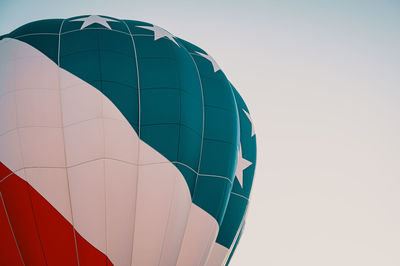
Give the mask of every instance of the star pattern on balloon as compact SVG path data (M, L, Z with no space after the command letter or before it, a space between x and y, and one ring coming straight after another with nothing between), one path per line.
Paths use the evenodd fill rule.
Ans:
M205 58L212 63L213 68L214 72L216 72L221 69L215 60L210 55L206 54L196 51L197 54Z
M170 33L164 29L158 26L154 25L152 26L136 26L136 27L145 29L150 30L154 32L154 41L155 41L161 38L167 38L173 42L179 47L179 45L174 38L174 36Z
M255 130L254 123L250 115L246 110L242 109L244 113L245 113L251 124L251 136L252 138L255 134Z
M111 28L108 23L109 22L119 22L117 21L112 19L106 18L96 15L91 15L86 17L72 20L70 22L82 21L83 23L80 29L82 30L83 29L93 24L99 24L111 30Z
M243 188L243 171L251 165L252 165L252 162L249 161L244 158L243 159L242 150L241 144L239 147L238 154L237 164L235 173L235 177L236 177L241 187Z

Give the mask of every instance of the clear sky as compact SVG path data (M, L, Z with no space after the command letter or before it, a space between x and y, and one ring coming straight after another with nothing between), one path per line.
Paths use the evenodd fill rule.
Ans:
M258 165L246 230L231 265L311 266L400 265L400 46L400 1L212 1L104 1L70 0L61 1L0 0L0 34L4 34L19 26L31 21L46 18L68 17L85 14L99 14L128 19L141 20L159 25L177 36L199 45L212 55L247 102L255 122L258 144Z

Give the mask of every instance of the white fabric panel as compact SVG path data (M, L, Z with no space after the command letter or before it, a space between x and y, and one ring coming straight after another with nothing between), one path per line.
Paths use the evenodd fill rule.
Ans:
M29 45L24 42L19 41L11 38L7 39L11 41L10 44L14 48L15 58L16 59L26 58L39 57L44 58L42 53L38 50ZM45 60L44 60L44 61L48 62ZM58 87L53 87L56 88Z
M177 169L170 164L155 164L140 166L139 170L138 189L137 194L134 239L132 262L133 265L158 265L160 258L164 236L168 223L168 218L174 193L176 174Z
M136 133L132 128L130 124L126 121L117 120L111 119L105 119L104 122L105 150L105 154L106 158L112 158L120 160L131 163L137 165L138 163L138 153L139 139Z
M115 120L125 121L128 125L129 123L118 109L106 96L102 95L102 100L103 104L102 107L103 117ZM135 130L134 133L136 134Z
M0 60L0 80L1 84L0 91L0 96L4 95L11 92L15 90L15 61Z
M0 136L0 161L5 165L12 171L15 171L22 168L23 164L21 152L20 143L18 135L18 130L14 130Z
M1 96L14 90L15 88L15 68L14 49L15 51L14 45L14 41L11 41L11 39L4 39L0 41L0 59L1 57L0 64L0 96Z
M54 208L59 212L72 224L71 205L70 207L67 173L65 168L26 168L25 171L25 175L27 180L32 187L44 197L47 201L51 203Z
M213 245L211 253L207 261L206 265L209 266L214 266L225 265L228 258L229 252L230 250L227 248L215 242Z
M33 127L29 127L27 128L20 128L19 130L21 145L22 154L24 163L24 167L64 167L65 163L64 146L62 130L61 128Z
M95 90L89 84L81 82L81 84L66 88L61 90L63 113L63 118L64 126L67 126L71 124L96 118L102 118L102 95Z
M105 159L105 166L106 190L106 209L107 241L107 254L110 260L116 265L131 265L131 255L133 243L134 217L136 195L137 173L137 166L118 161Z
M10 92L0 96L0 135L2 135L8 131L18 128L17 127L16 103L15 96L15 92ZM2 87L3 86L3 82L0 76L0 91Z
M104 159L100 159L73 167L68 168L68 175L73 216L75 229L90 243L106 255L106 243L105 194Z
M17 89L51 89L55 90L58 89L58 68L56 64L45 56L39 57L28 57L17 59L15 60L16 66L15 74L17 78L15 84Z
M6 38L0 41L0 120L0 161L8 167L11 171L15 171L23 167L23 162L21 153L20 142L17 127L15 95L15 46L11 41L11 39Z
M175 182L174 193L170 209L168 225L165 233L162 252L160 257L160 261L158 265L162 266L175 265L177 261L180 249L184 235L185 231L186 224L189 214L192 202L189 190L187 184L185 180L179 171L175 175Z
M60 98L58 90L38 89L25 89L21 90L17 90L16 95L17 113L18 127L36 126L55 127L61 127L61 117Z
M181 266L204 265L208 258L218 233L219 227L217 221L210 215L202 209L196 205L192 204L182 245L179 256L178 261L176 265Z
M15 54L16 44L14 41L14 39L9 38L5 38L1 40L0 41L0 58L2 58L2 62L11 61L15 59ZM0 63L1 65L1 61Z
M103 123L102 119L94 119L74 124L64 128L65 147L68 167L76 165L85 162L90 161L95 159L104 158L104 142Z
M61 68L59 68L59 88L62 90L66 88L67 88L82 84L87 84L84 81L76 77L76 76L69 72Z

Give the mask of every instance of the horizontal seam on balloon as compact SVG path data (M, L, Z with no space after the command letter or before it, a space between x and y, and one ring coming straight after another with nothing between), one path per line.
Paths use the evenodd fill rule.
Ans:
M47 126L35 125L19 126L12 129L6 131L0 134L0 137L4 136L11 133L11 132L19 129L36 128L47 128L52 129L65 128L79 124L93 120L101 119L106 120L118 121L122 122L126 122L126 121L121 119L121 120L115 118L107 117L93 117L95 118L90 118L88 119L75 122L62 126L63 125L57 126Z
M234 143L227 141L218 139L208 138L204 138L204 140L207 140L213 142L217 142L221 143L230 144L236 146Z
M136 36L153 37L153 35L149 34L131 34L113 29L103 28L87 28L83 29L80 29L68 31L61 33L61 35L75 32L79 31L88 30L106 30L119 33L130 36ZM12 35L5 36L2 40L7 38L10 39L14 39L26 37L30 36L45 35L52 35L57 36L60 34L56 33L51 33L39 32L37 33L33 33L23 34L15 36L10 36Z
M119 119L108 117L95 117L91 118L83 120L70 123L63 126L61 127L67 128L76 125L86 122L94 120L109 120L118 121L126 123L129 123L124 120L120 119Z
M144 124L142 123L141 127L157 126L160 125L158 126L165 125L176 125L185 127L190 129L194 131L196 130L185 124L177 122L167 122L165 123L156 123Z
M75 87L85 84L92 86L89 82L100 82L113 83L125 86L131 88L138 90L136 89L138 88L127 84L109 80L99 80L95 79L97 80L91 80L79 83L64 87L61 88L61 90L64 90ZM172 87L144 87L146 88L141 88L141 91L152 90L158 90L156 89L163 90L179 90L190 96L197 97L192 92L183 88L183 89L176 88ZM206 106L210 106L221 109L228 110L228 109L215 106L211 105L204 105ZM11 92L13 91L8 91L10 92L3 93L6 94ZM50 90L54 90L51 88L47 89ZM29 89L31 88L27 88L25 89Z
M29 126L22 126L16 127L5 132L0 134L0 137L4 136L11 133L12 132L19 129L34 128L46 128L53 129L62 128L62 126L33 126L27 125Z
M23 56L16 57L13 59L8 61L14 61L12 62L20 61L20 60L28 58L29 59L35 58L39 59L43 59L42 56L43 55L30 55L28 56L27 55Z
M174 163L182 165L186 167L190 170L196 174L198 174L198 176L205 176L221 178L226 179L231 183L233 182L228 178L224 176L209 174L202 174L194 170L194 169L187 165L181 162L175 161L171 162Z
M215 76L219 73L217 72L213 72L213 74L209 75L203 73L202 76L203 79L207 79L215 81L221 81L223 83L227 81L220 78L221 77L217 77ZM223 70L220 70L222 75L227 79L225 75L222 71Z
M243 198L247 200L248 202L249 198L247 197L246 197L243 195L233 192L230 193L233 195L238 196Z
M89 85L95 87L89 82L99 82L114 83L116 84L125 86L132 89L132 88L137 90L137 88L133 86L127 84L114 81L110 80L106 80L92 79L94 80L90 80L82 82L68 86L64 87L61 88L61 91L75 87L82 85ZM96 89L98 90L97 87ZM68 73L70 73L69 71Z
M101 119L108 120L119 121L128 123L130 126L130 123L125 120L113 118L111 117L95 117L91 118L75 122L67 124L63 126L28 126L18 127L7 131L7 133L14 130L18 128L23 128L36 127L41 128L39 127L48 128L59 128L63 127L66 128L75 125L93 120ZM158 126L167 125L175 125L184 127L190 130L194 133L199 136L200 135L196 130L185 124L181 123L178 123L172 122L170 123L164 123L146 124L141 126L143 127ZM214 139L210 139L208 140L212 140ZM218 141L220 140L216 140L214 141ZM2 136L1 133L0 136ZM137 124L132 124L135 125ZM223 142L225 141L220 141Z
M28 34L24 34L16 36L11 36L11 35L7 38L12 38L10 39L17 38L21 38L30 36L43 35L51 35L58 36L58 33L26 33Z
M0 182L1 183L5 180L10 176L21 170L23 170L23 168L17 170L13 172L12 172L1 179Z
M104 27L94 27L92 28L77 29L63 32L62 31L61 35L67 34L79 31L94 30L103 30L107 31L116 32L126 35L134 37L136 36L153 37L153 35L151 34L131 34L127 32L124 32L119 30L113 29L111 27L111 29Z
M201 178L202 177L214 177L223 179L227 180L230 184L232 184L232 180L229 179L229 178L222 176L213 175L209 174L201 174L201 173L197 176Z
M226 111L230 113L234 110L222 107L209 104L205 104L205 107L208 107L221 110Z
M98 79L94 80L85 81L75 84L64 87L61 87L61 91L80 86L84 85L88 85L93 86L88 82L100 82L113 83L131 88L138 90L137 89L137 88L133 86L127 84L114 81L110 80L96 80ZM54 91L57 89L51 88L42 88L38 87L40 88L18 88L7 91L1 94L0 93L0 98L10 93L23 90L47 90ZM181 90L179 88L167 87L154 87L150 88L142 88L140 89L144 91L149 90L154 90L158 89L163 90L161 89L179 90ZM190 96L195 96L190 91L183 89L181 91L185 93ZM206 105L204 106L208 106L226 110L229 110L227 109L211 105Z
M149 87L145 88L141 88L142 91L147 90L158 90L156 89L165 90L180 90L180 88L168 87Z
M56 91L56 89L52 88L16 88L14 89L13 89L9 91L5 92L2 94L0 94L0 98L10 93L23 90L45 90Z
M127 32L119 31L120 30L110 29L105 27L103 28L98 27L88 28L89 27L82 29L76 29L68 31L62 32L61 35L67 34L80 31L97 30L104 30L109 31L116 32L126 35L130 36L131 35Z
M157 60L162 59L170 61L178 62L175 58L163 56L152 57L148 56L141 56L143 57L138 57L138 59L144 60L142 59L151 60Z
M116 53L116 54L123 55L128 58L134 58L134 57L127 53L122 52L118 50L109 49L99 48L100 49L92 48L86 48L88 49L80 50L68 53L63 53L65 54L60 55L60 58L67 57L73 55L95 51L102 51Z
M147 163L137 164L127 161L121 160L121 159L106 157L101 157L90 160L89 160L72 165L62 166L41 166L23 167L13 171L13 172L8 175L1 180L0 179L0 183L13 174L14 174L19 171L29 169L65 169L72 168L83 165L84 164L94 162L100 160L106 160L117 161L123 163L129 164L135 166L147 166L161 164L166 164L170 163L174 164L178 164L182 165L186 167L193 172L199 175L200 176L205 176L221 178L226 179L230 182L232 183L232 181L227 177L219 175L207 174L203 174L196 171L188 165L184 163L177 161L171 161L151 163Z
M199 54L195 52L189 52L189 54L194 55L201 57L202 57L205 58Z

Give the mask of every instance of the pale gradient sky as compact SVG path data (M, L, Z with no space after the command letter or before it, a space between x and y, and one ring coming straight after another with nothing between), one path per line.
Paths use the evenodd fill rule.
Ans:
M0 34L6 33L19 26L31 21L46 18L69 17L84 14L101 14L115 17L145 21L159 25L177 36L199 45L212 55L247 102L255 122L258 141L258 165L246 230L231 265L302 266L353 266L400 265L400 55L400 1L324 1L213 1L209 0L197 1L88 1L82 0L58 1L0 0Z

